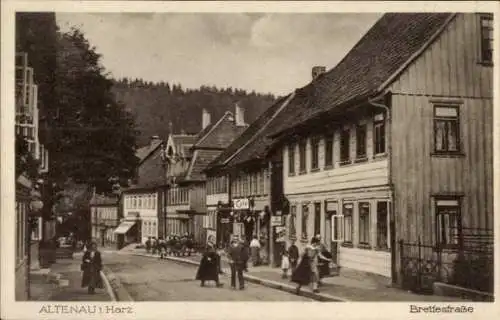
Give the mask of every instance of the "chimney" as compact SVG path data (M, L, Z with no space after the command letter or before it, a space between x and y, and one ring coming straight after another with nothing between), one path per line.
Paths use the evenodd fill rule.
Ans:
M324 66L314 66L312 69L312 76L313 80L315 79L322 74L326 72L326 67Z
M151 146L155 143L159 141L160 141L160 139L158 135L153 135L155 136L151 136L150 140L150 144Z
M206 128L206 127L210 125L211 121L211 116L209 112L204 108L203 107L202 114L202 130Z
M244 110L240 105L238 101L235 105L235 122L236 126L245 126L244 114Z

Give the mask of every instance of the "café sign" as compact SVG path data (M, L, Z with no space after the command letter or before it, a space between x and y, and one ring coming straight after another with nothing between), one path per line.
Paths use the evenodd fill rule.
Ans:
M249 201L249 199L248 198L245 198L241 199L237 199L233 200L233 208L236 210L245 210L250 208Z

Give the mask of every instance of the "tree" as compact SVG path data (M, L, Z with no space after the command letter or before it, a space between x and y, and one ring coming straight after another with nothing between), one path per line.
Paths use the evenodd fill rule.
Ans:
M73 28L70 32L58 34L58 43L57 60L55 76L55 90L56 102L55 106L58 110L58 116L53 122L51 128L53 135L50 150L55 150L51 155L53 173L57 181L65 181L70 178L79 183L95 185L99 192L107 192L112 189L108 179L114 175L127 181L132 175L133 169L136 164L135 152L136 148L136 134L133 116L126 111L124 106L116 102L115 97L111 90L113 83L105 74L105 70L100 63L101 57L77 28Z

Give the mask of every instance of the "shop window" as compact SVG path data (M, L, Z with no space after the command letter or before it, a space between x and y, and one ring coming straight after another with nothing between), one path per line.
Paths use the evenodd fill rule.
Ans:
M351 203L347 203L343 205L344 227L344 243L347 244L351 244L352 246L353 230L353 204Z
M459 111L457 106L436 105L434 108L434 148L436 153L455 153L460 151Z
M363 202L358 204L359 212L359 244L364 245L369 245L370 243L370 207L369 203L365 203Z
M389 249L389 238L388 221L389 217L388 212L388 202L384 201L380 201L382 202L377 202L377 249Z
M291 206L290 208L290 212L289 231L289 238L292 239L296 239L296 223L297 223L296 219L297 211L297 207L295 206Z
M340 139L340 165L350 164L350 129L349 127L345 127L341 130Z
M462 235L461 224L461 215L459 199L447 198L438 198L435 203L436 221L436 239L437 245L446 248L452 248L457 246Z
M308 230L309 210L309 206L307 205L303 205L302 208L302 213L301 220L302 224L301 229L301 237L303 240L307 240L308 238Z
M334 141L333 134L328 134L330 135L325 136L325 147L324 145L325 151L325 167L332 167L333 165L333 159Z

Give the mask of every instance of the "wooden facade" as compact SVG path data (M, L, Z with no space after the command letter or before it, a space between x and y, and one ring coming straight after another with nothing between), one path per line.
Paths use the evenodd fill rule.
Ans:
M436 244L440 227L436 215L436 204L439 199L457 200L462 228L493 228L493 66L481 62L481 35L480 20L482 15L469 13L457 15L440 35L417 60L412 63L389 88L392 95L391 107L392 113L392 181L394 185L394 209L397 228L397 237L408 242L418 242L419 236L423 243ZM438 152L437 139L436 109L442 106L455 108L457 112L458 142L451 152Z

